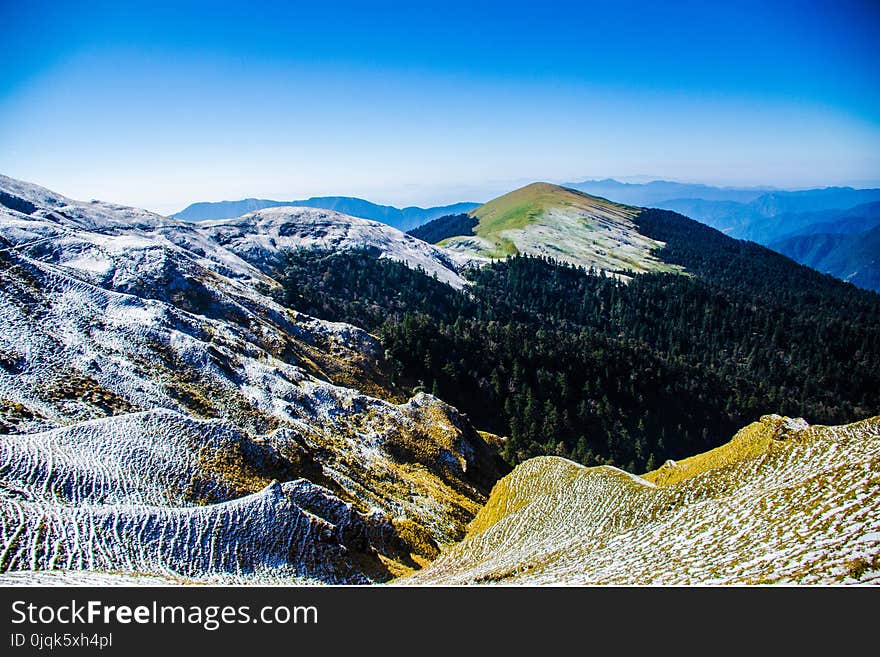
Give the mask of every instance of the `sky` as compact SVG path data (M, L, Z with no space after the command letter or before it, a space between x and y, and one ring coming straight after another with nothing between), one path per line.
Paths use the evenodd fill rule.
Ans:
M397 205L431 205L465 200L482 201L536 179L561 182L610 177L630 180L663 179L724 185L799 188L831 185L880 186L880 2L841 0L833 2L513 2L237 2L18 2L0 1L0 173L34 182L77 199L98 198L170 213L196 201L255 197L287 200L318 195L351 195Z

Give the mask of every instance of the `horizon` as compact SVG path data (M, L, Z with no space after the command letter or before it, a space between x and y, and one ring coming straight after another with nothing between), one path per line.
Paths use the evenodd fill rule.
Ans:
M397 204L343 193L318 195L314 194L305 195L300 198L274 198L247 196L239 198L209 199L193 201L181 207L162 212L153 208L141 207L164 216L173 216L195 205L219 203L232 203L250 200L269 200L281 203L296 202L325 198L354 198L380 206L390 207L402 210L410 208L427 209L462 203L473 203L482 204L531 184L540 183L547 183L562 187L568 185L609 182L624 185L646 185L656 183L676 184L728 190L751 191L758 191L766 193L782 193L828 189L847 189L861 190L880 189L880 185L825 185L814 187L792 187L788 188L767 186L712 185L697 181L684 181L644 176L620 177L588 176L563 182L556 182L545 180L517 181L515 185L481 199L465 198L435 203ZM91 199L67 193L63 190L49 188L36 181L27 180L22 182L34 184L77 201L93 200L108 201L105 197ZM581 190L574 190L579 193L594 196L598 196ZM127 204L120 201L121 206Z
M588 176L561 182L555 182L547 180L519 181L516 186L482 199L464 198L431 204L396 204L342 193L317 195L311 194L296 198L270 198L251 196L239 198L200 200L189 203L170 214L176 214L194 205L217 203L232 203L250 200L268 200L282 202L298 202L323 198L355 198L378 205L400 209L414 208L425 209L461 203L483 203L531 184L544 182L562 187L573 184L582 184L590 182L599 183L607 182L625 185L646 185L656 183L667 183L696 186L704 186L718 189L748 191L758 191L766 193L809 191L819 189L840 189L847 188L859 190L880 189L880 184L860 186L856 185L825 185L814 187L792 187L788 188L758 185L754 186L720 185L711 185L697 181L683 181L641 176L625 177L610 177ZM589 196L597 195L579 190L574 190ZM635 181L641 177L645 180Z
M10 71L0 83L0 171L76 198L97 198L171 214L193 203L256 198L287 200L343 195L397 207L482 202L533 181L660 180L742 188L804 189L835 186L880 187L880 73L871 62L880 60L880 7L866 1L708 7L699 2L661 8L651 3L561 3L539 8L518 4L386 4L368 8L344 1L320 7L259 3L247 9L228 3L125 4L109 3L3 6L5 23L16 26L0 46ZM761 24L750 19L761 6Z

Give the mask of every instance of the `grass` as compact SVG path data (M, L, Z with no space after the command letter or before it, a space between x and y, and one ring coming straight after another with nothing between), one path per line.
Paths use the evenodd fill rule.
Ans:
M646 486L624 472L605 466L587 468L556 457L541 457L524 462L495 486L489 500L469 526L466 540L445 553L414 581L438 583L534 581L555 582L565 576L604 583L731 582L749 583L875 581L880 562L875 539L853 540L876 530L877 472L876 440L880 433L880 416L840 427L799 425L778 416L766 416L739 431L728 444L643 475L654 487Z
M454 237L443 241L442 245L459 252L497 259L519 254L549 257L559 261L610 272L681 271L680 267L667 265L654 254L662 244L639 233L634 221L641 209L619 204L574 190L547 183L533 183L490 201L469 213L479 222L473 229L475 237Z
M731 441L714 449L674 463L668 462L659 468L643 475L642 478L658 486L670 486L705 472L738 462L767 452L773 440L773 433L764 422L756 422L745 427L736 434Z
M540 219L542 214L548 209L556 207L569 207L582 210L609 210L622 215L635 216L636 211L625 206L552 184L539 182L528 185L497 198L472 211L472 215L480 220L474 231L477 235L485 237L502 231L522 229Z
M869 558L863 557L859 557L851 561L847 564L846 571L847 576L859 581L866 572L873 570L880 570L880 552Z

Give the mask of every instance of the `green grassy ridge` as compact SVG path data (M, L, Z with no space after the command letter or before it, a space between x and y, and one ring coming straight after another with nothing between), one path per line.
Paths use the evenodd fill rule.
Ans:
M495 485L487 503L469 526L467 537L405 583L460 584L496 582L526 584L544 584L849 583L880 581L879 496L871 494L877 487L876 465L880 454L880 416L841 426L810 426L801 421L770 414L738 431L730 442L717 449L665 466L640 478L608 467L586 468L560 458L542 457L525 461Z
M651 253L661 244L639 233L633 221L640 210L581 192L544 182L536 182L500 196L470 212L470 216L477 221L472 234L446 237L440 245L458 252L496 259L523 254L551 258L572 264L599 269L626 276L644 271L671 271L679 268L664 263Z
M496 198L469 213L480 221L474 231L478 235L485 237L506 230L514 230L523 228L539 220L544 212L551 208L564 207L587 210L600 210L618 213L624 216L633 216L638 212L633 208L614 203L605 199L544 182L535 182Z

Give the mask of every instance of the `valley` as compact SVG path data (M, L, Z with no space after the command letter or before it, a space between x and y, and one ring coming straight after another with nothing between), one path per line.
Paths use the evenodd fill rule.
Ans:
M111 203L76 201L29 183L0 176L0 511L0 583L102 581L116 577L192 583L593 583L874 582L878 575L877 484L880 396L880 297L806 268L754 243L738 241L676 213L623 205L546 183L531 184L439 224L437 245L373 220L353 217L326 208L261 207L234 218L185 221Z

